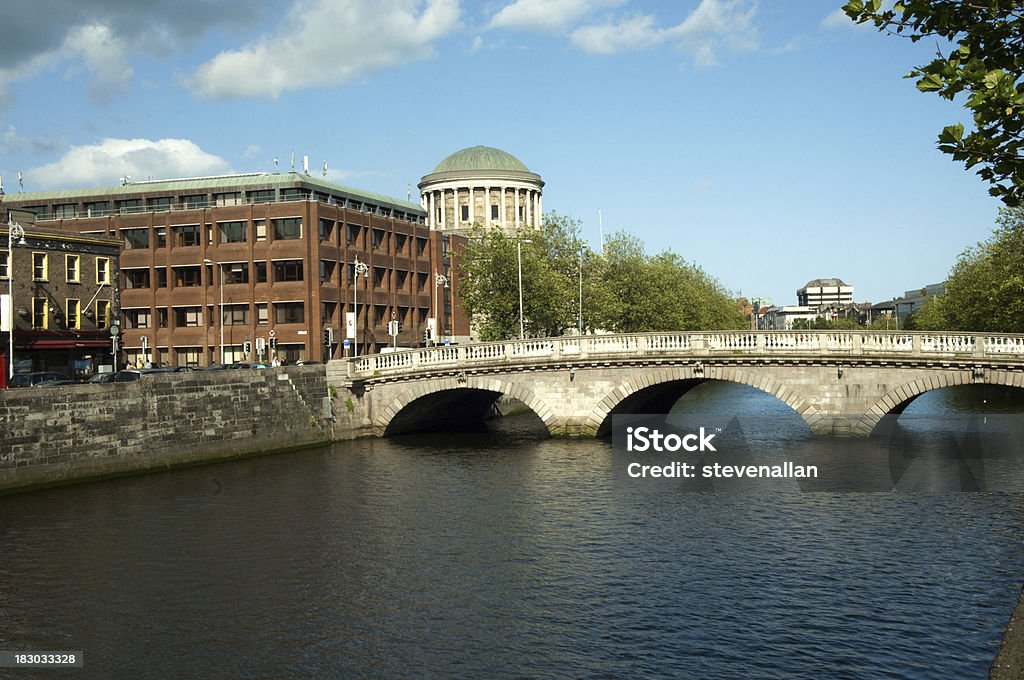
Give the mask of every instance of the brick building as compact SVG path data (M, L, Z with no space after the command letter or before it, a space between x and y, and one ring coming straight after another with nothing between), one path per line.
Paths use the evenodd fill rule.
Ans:
M115 311L118 306L118 291L120 243L112 239L45 229L34 223L34 213L4 207L0 232L0 297L3 301L0 322L4 343L0 349L6 374L10 375L11 327L13 331L14 364L18 371L60 371L69 376L93 374L100 365L112 365L111 322L116 323Z
M340 345L347 334L346 314L355 311L355 339L359 353L373 352L393 342L387 331L392 318L401 324L398 346L422 346L429 317L438 317L436 341L468 339L469 323L461 311L450 255L460 237L430 230L422 206L342 186L299 173L250 174L128 183L112 188L26 193L7 195L5 203L34 213L39 227L83 237L114 237L121 242L119 309L125 360L195 366L276 357L282 361L323 360L349 355L357 348ZM323 341L328 328L336 343L328 349Z

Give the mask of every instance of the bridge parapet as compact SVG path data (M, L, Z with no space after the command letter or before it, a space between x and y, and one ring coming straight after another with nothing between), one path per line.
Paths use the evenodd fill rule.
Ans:
M698 358L747 355L768 358L802 357L811 361L893 357L944 358L997 358L1001 361L1024 362L1024 335L863 331L726 331L722 332L684 332L579 336L445 346L362 356L347 362L346 374L350 380L481 366L622 359L628 357Z

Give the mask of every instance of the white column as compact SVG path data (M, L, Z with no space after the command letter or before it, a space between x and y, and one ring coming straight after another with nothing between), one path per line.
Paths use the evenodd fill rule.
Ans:
M534 194L535 216L535 228L539 229L542 225L543 219L540 203L540 192L535 190Z
M520 228L519 201L519 189L515 187L514 204L514 210L515 226L517 230Z
M440 230L446 230L446 215L445 194L445 190L442 188L440 191Z
M469 209L468 213L469 217L469 223L472 224L475 218L474 192L474 188L470 186L468 191Z
M543 213L542 202L542 195L539 190L537 193L537 198L538 214L542 222Z
M500 187L501 193L501 204L500 225L503 230L506 228L506 197L507 187L503 186Z
M428 228L431 230L437 230L435 203L436 191L430 190L428 202L429 202L428 211Z
M485 225L490 228L491 222L491 210L490 191L490 187L486 185L485 190Z

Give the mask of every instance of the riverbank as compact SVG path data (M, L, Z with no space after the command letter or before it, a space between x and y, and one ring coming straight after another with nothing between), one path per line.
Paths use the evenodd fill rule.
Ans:
M1001 645L989 675L990 680L1024 680L1024 590L1022 590L1018 604L1005 630Z

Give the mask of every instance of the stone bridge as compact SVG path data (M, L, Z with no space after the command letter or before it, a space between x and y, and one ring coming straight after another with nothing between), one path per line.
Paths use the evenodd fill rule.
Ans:
M704 380L720 380L748 385L779 398L801 416L815 434L866 437L885 414L900 413L915 397L931 390L963 384L982 384L1024 387L1024 335L864 331L683 332L580 336L426 348L333 361L326 367L329 384L350 390L355 403L349 405L378 436L428 430L446 430L486 418L496 400L505 395L521 402L538 416L553 436L604 436L610 434L611 415L633 413L666 413L681 395Z

